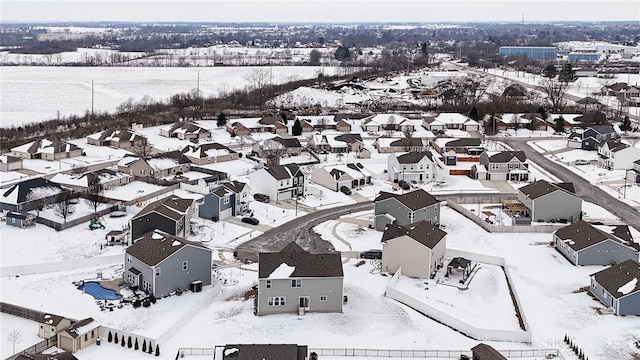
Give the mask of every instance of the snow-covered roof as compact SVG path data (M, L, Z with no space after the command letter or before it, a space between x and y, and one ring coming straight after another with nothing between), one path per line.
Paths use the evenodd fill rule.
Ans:
M460 124L477 125L479 124L476 120L471 119L464 115L459 113L442 113L435 117L435 121L442 124Z
M139 157L135 157L127 156L123 158L117 163L117 166L121 166L126 167L130 165L132 163L140 159Z
M158 158L152 158L147 160L147 162L151 168L152 168L156 171L159 171L173 168L180 165L178 161L177 160L173 158L169 158L165 157L165 158L160 157Z
M289 266L285 263L283 263L275 269L267 278L272 279L279 279L288 278L292 275L296 268L293 266Z

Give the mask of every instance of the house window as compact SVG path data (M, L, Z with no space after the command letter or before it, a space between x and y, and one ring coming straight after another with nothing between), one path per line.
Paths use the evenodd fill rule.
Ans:
M188 261L183 261L182 264L182 270L184 271L188 270Z
M127 260L130 264L132 261L131 255L127 255Z
M143 280L143 290L150 290L151 288L150 284L147 280Z
M408 213L409 222L412 223L414 222L415 214L413 211Z
M228 204L230 202L229 195L225 195L224 198L223 202L224 204Z
M269 297L268 300L268 305L271 306L284 306L286 298L282 296L278 297Z
M320 301L327 301L327 296L325 295L321 295L320 297Z
M265 288L270 289L271 287L271 280L266 280L265 284Z
M95 336L95 330L92 330L91 333L91 338L94 338Z
M293 279L291 282L291 287L294 288L301 288L301 279Z
M88 341L88 334L85 334L84 336L84 340L85 342Z
M298 179L297 178L293 178L293 185L297 185Z
M157 277L161 276L161 269L160 267L156 267L155 270L155 276Z

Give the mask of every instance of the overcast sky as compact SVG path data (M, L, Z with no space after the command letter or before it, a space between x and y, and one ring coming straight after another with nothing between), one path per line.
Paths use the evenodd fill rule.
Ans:
M292 0L187 0L183 1L153 0L70 0L0 0L0 20L4 22L27 21L157 21L264 22L293 22L308 23L345 22L436 22L495 21L518 22L524 17L524 21L640 21L640 0L616 0L600 1L582 0L540 1L504 0L500 1L464 0Z

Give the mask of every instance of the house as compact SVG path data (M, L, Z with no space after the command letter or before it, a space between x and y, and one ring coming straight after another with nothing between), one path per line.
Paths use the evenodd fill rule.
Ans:
M442 132L448 129L456 129L464 131L479 131L480 124L476 121L460 113L441 113L433 118L424 118L422 125L423 127L431 131Z
M92 145L105 146L117 149L123 149L128 150L143 146L147 143L147 138L128 129L121 129L111 128L98 133L87 136L87 143Z
M533 131L538 130L542 131L546 131L548 126L548 122L552 120L543 118L542 114L535 112L531 113L526 113L520 114L520 117L525 120L527 124L526 128ZM547 114L547 118L550 116Z
M293 360L308 360L308 350L307 346L292 344L228 344L224 346L222 357L222 360Z
M272 200L279 201L290 199L305 195L306 191L306 175L297 164L287 164L285 165L278 165L260 169L249 174L250 186L254 192L261 193L269 195Z
M16 157L8 155L0 155L0 171L7 172L12 171L19 170L23 168L23 162L21 158Z
M397 114L377 114L362 119L361 126L363 130L369 133L379 133L385 131L403 131L404 128L408 131L415 131L415 124L405 117Z
M424 150L424 144L422 139L418 138L388 138L380 137L375 140L373 144L379 153L407 152L419 152Z
M297 138L293 137L284 137L276 136L276 137L255 142L252 146L252 151L262 158L267 158L271 156L292 155L298 155L302 149L302 146Z
M47 354L43 353L39 354L19 354L12 360L78 360L74 355L66 351L58 352L54 354Z
M209 219L216 221L224 219L231 216L236 216L236 204L237 204L235 192L222 185L218 185L205 195L203 203L198 206L198 217Z
M75 157L83 155L83 150L77 146L73 144L65 142L59 139L50 140L46 139L39 139L34 141L11 149L11 156L23 159L33 159L56 160Z
M360 152L365 146L360 134L350 134L330 133L324 132L326 133L312 135L309 141L309 146L317 152L321 152L325 151L335 153Z
M598 166L611 170L617 170L621 169L623 170L632 169L635 161L640 159L640 149L618 141L609 141L601 144L598 148Z
M313 182L334 191L339 191L344 186L350 189L356 188L367 184L371 184L371 174L359 163L349 163L351 164L329 166L318 168L313 171L310 177Z
M498 133L501 131L505 131L509 128L509 124L502 122L502 117L495 114L486 114L483 119L483 125L484 133L488 135L493 135Z
M12 226L24 228L36 225L36 215L25 212L9 211L6 216L6 224Z
M266 118L252 118L230 119L226 125L226 129L230 134L238 136L244 136L249 135L252 133L269 132L277 134L286 134L288 131L288 127L276 119L264 117Z
M478 179L487 180L527 181L529 176L529 171L526 156L523 151L504 151L491 155L485 150L480 156L479 161L479 165L472 169L471 173L473 178ZM484 167L483 171L478 171L478 167ZM479 175L485 173L486 179Z
M581 114L559 114L557 115L549 115L546 120L547 120L547 126L555 129L556 125L556 120L561 119L563 124L563 129L566 131L571 131L581 129L582 124L579 121L575 120L583 115ZM582 134L581 136L582 130L579 134L580 138L577 148L581 148L581 140Z
M635 100L635 103L640 96L640 87L628 84L624 82L620 82L605 86L601 89L601 93L605 95L611 96L615 96L619 98Z
M437 152L441 154L452 151L458 154L477 155L481 154L484 150L483 145L482 147L481 139L477 138L459 138L457 139L451 139L441 146L437 145L437 142L433 142L431 143L434 148Z
M56 335L57 333L71 325L71 320L62 316L51 314L44 314L43 318L36 319L39 324L38 336L41 338L46 339L50 338Z
M74 174L58 173L53 176L50 180L55 183L78 192L84 192L88 191L90 187L98 185L101 189L106 190L125 185L134 180L134 177L128 174L108 169L101 169L99 170L91 171L80 174Z
M330 130L337 130L338 123L334 115L319 115L317 116L296 116L295 119L300 121L304 133L305 132L319 131ZM343 122L345 124L341 124L341 128L348 124ZM349 132L350 130L350 124L349 126Z
M581 138L581 149L586 150L596 150L598 146L606 142L612 141L618 138L618 136L613 126L609 125L595 125L588 127L585 131L580 134Z
M193 146L195 145L189 145L182 149L182 152L191 163L199 165L235 160L239 158L240 154L221 144L215 142L213 143L209 143Z
M608 233L590 224L583 221L579 221L558 230L554 233L554 241L556 249L560 252L574 265L608 265L614 263L619 263L628 260L640 260L638 255L640 248L640 244L633 243L627 225L619 226L626 228L626 233L629 234L629 239L624 239L620 238L613 233Z
M100 324L96 322L93 318L87 318L74 323L63 330L57 333L57 339L58 347L69 352L74 353L95 343L99 335Z
M625 181L629 181L633 184L637 184L640 183L640 159L633 162L632 169L626 171L625 177Z
M172 138L177 138L182 140L197 139L206 138L211 137L211 132L208 130L192 122L181 121L170 125L165 126L160 129L160 135L165 137Z
M595 273L591 275L590 292L595 296L606 306L613 309L615 315L640 315L640 266L637 261L627 260L628 261L613 265L607 269Z
M204 245L158 230L148 233L125 250L124 269L124 278L125 282L157 297L166 296L179 289L184 290L191 289L191 285L196 282L204 286L212 285L212 250Z
M429 278L432 273L437 269L438 264L442 262L445 254L446 242L446 233L437 226L429 222L423 220L418 222L402 226L403 225L391 224L387 225L382 236L383 249L382 256L382 270L391 274L395 273L401 266L402 269L402 275L421 278Z
M390 181L395 182L399 180L404 180L408 182L414 181L419 182L427 182L435 180L438 166L431 152L427 151L422 152L410 152L399 155L395 154L390 154L387 159L387 172Z
M553 184L543 180L539 180L518 189L518 199L527 209L532 220L536 222L543 222L556 221L559 219L563 219L573 223L581 219L582 199L576 196L572 183L559 183Z
M343 273L342 262L340 252L312 254L304 250L293 241L278 252L259 254L257 315L284 313L304 314L306 312L342 312L343 296Z
M471 349L472 353L472 360L506 360L508 359L492 347L483 343L480 343Z
M0 189L0 210L21 211L27 211L34 210L59 202L62 197L67 191L62 189L60 185L43 178L33 178L15 184L8 188Z
M138 238L151 231L158 229L173 235L186 237L190 232L190 221L195 211L195 202L191 199L184 199L177 196L169 196L149 204L132 217L130 221L131 239L135 242Z
M222 184L227 190L232 191L235 195L236 202L235 205L235 210L236 214L244 214L249 211L250 193L249 184L235 180L231 181L223 182Z
M117 170L134 176L146 177L150 176L158 178L174 175L179 175L189 171L191 164L188 158L180 151L172 151L159 154L146 158L131 156L126 156L117 163Z
M424 220L436 225L440 223L440 201L436 199L429 193L421 189L417 189L403 194L397 194L381 191L374 201L374 212L375 216L374 223L376 230L383 231L388 224L407 225Z

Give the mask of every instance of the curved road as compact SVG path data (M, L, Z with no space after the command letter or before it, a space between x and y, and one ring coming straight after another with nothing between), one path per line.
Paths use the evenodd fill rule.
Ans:
M528 138L522 138L512 137L498 139L505 143L515 150L519 150L524 151L528 159L560 179L562 182L572 182L576 191L576 195L586 201L596 204L617 215L621 220L640 231L640 213L632 207L622 202L568 169L552 161L530 147L527 142L533 140Z

